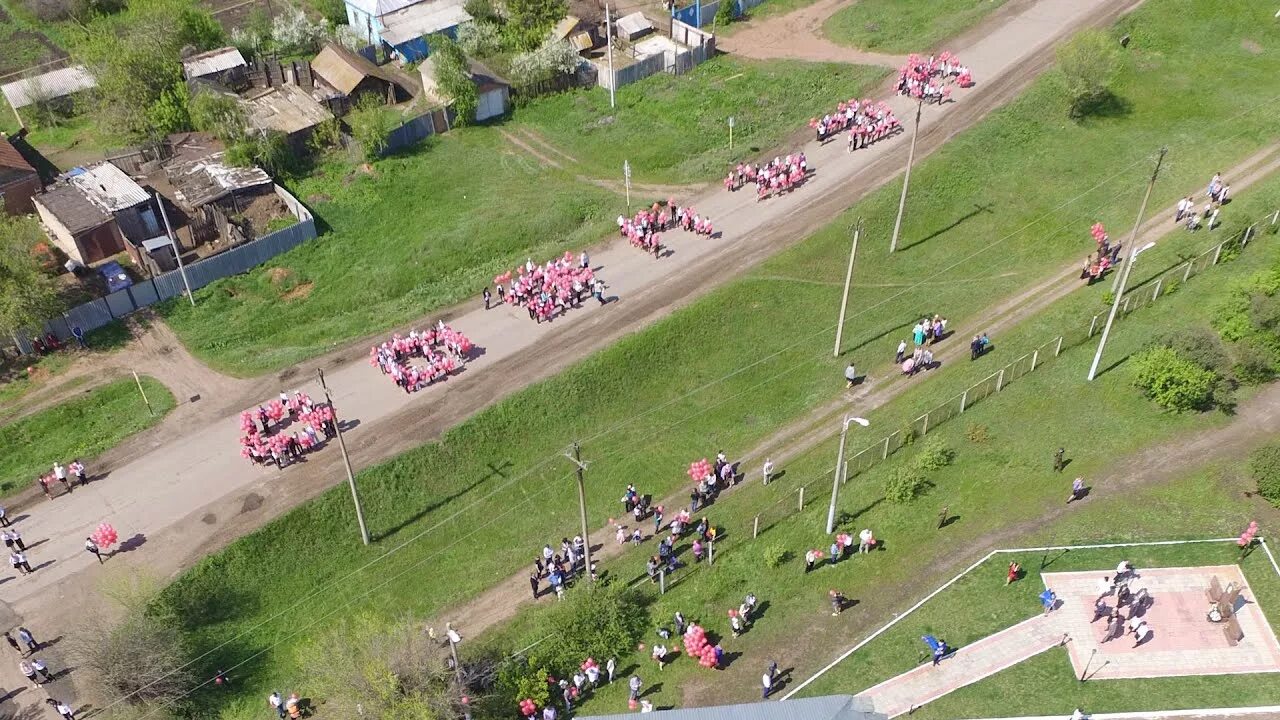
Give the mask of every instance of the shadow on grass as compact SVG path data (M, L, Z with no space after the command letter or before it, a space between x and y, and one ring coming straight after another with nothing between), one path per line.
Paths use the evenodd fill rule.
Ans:
M511 463L505 460L500 466L496 467L491 463L487 464L491 471L466 487L427 506L385 531L371 533L371 539L376 542L390 538L405 528L417 522L427 515L463 496L492 478L506 479L507 475L503 470Z
M973 205L975 209L961 216L949 224L916 241L898 248L898 252L902 252L914 247L921 245L937 237L947 233L969 220L983 213L993 213L992 207L995 203L989 203L985 205L975 204Z

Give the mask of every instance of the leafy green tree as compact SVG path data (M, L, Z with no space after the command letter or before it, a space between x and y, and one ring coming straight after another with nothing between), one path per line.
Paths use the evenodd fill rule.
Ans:
M714 20L716 25L721 27L728 26L735 18L735 10L736 0L720 0Z
M928 487L928 481L922 471L913 465L895 468L885 481L884 490L886 499L893 503L900 504L907 504L924 494Z
M346 121L352 131L352 135L361 145L366 159L373 160L381 156L387 147L390 133L396 129L397 125L394 112L384 105L378 96L367 94L359 99L354 110L347 115Z
M54 315L61 309L58 294L53 280L40 266L33 253L35 246L44 240L44 234L33 216L13 217L0 214L0 328L9 331L37 327L46 319Z
M508 22L505 28L513 45L519 49L528 50L538 47L542 43L553 26L567 15L568 9L567 0L507 0L506 5L509 15Z
M1122 67L1122 58L1118 49L1118 43L1101 30L1091 29L1079 33L1066 42L1058 46L1056 53L1059 74L1070 102L1070 115L1078 119L1086 115L1110 96L1112 86Z
M474 122L479 101L477 88L471 77L468 59L459 44L443 34L433 34L426 39L434 66L434 77L439 88L449 98L456 114L455 124L464 125Z
M1274 505L1280 508L1280 445L1273 444L1263 446L1257 449L1250 455L1248 465L1250 473L1257 485L1258 493Z
M236 143L245 136L246 121L243 107L236 97L217 92L205 91L196 93L195 97L191 99L189 108L191 124L195 129L212 134L225 143Z
M575 588L565 601L555 604L544 616L538 637L554 636L557 641L539 647L537 652L530 657L530 666L551 668L553 674L568 672L577 667L586 657L593 657L603 665L606 658L624 655L634 647L649 626L649 614L637 595L624 587L595 583Z
M1133 367L1133 384L1143 390L1145 395L1163 408L1176 412L1207 409L1213 405L1214 389L1218 376L1168 347L1153 347L1136 354L1131 360Z

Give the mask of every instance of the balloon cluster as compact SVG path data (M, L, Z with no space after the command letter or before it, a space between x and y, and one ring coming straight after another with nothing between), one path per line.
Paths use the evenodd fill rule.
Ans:
M560 258L554 259L541 266L529 262L516 268L514 279L510 271L494 277L494 284L500 288L505 284L507 288L505 294L500 293L502 301L508 304L522 306L529 310L534 318L541 320L550 318L555 311L557 299L566 308L575 302L575 283L583 290L589 290L595 278L591 268L583 268L576 264L572 252L567 252Z
M527 698L519 702L519 709L522 715L527 718L534 716L537 711L537 706L534 700L529 698Z
M700 665L707 668L713 668L717 667L715 648L707 641L705 630L695 623L690 623L683 637L683 643L686 654L697 659Z
M240 413L241 445L241 456L246 459L265 461L270 458L273 452L282 457L287 457L291 441L296 440L302 451L306 452L319 445L324 437L330 436L335 420L333 409L327 405L314 406L306 393L298 392L284 403L277 398L255 410L247 410ZM286 415L296 419L303 431L293 433L293 437L282 432ZM268 435L269 423L274 423L275 435Z
M593 658L588 657L581 665L581 669L585 672L592 668L599 669L599 666Z
M1258 525L1256 521L1251 521L1246 530L1242 533L1236 543L1242 548L1248 547L1254 542L1255 536L1258 530Z
M448 376L460 367L473 348L473 344L466 335L439 321L434 327L423 332L413 330L408 336L394 335L392 339L372 348L370 352L370 364L392 378L396 384L407 392L412 392ZM426 366L410 364L412 357L420 357L426 360Z
M116 531L110 524L103 522L98 525L94 532L90 536L94 543L101 549L105 549L115 544L118 539L118 535Z
M853 538L847 533L842 533L836 536L836 544L842 549L850 547L853 543Z
M707 477L713 474L713 470L712 466L706 458L704 458L691 463L688 470L688 474L694 482L698 482Z
M1096 223L1091 226L1090 233L1096 243L1101 244L1108 236L1108 235L1104 227L1101 223Z

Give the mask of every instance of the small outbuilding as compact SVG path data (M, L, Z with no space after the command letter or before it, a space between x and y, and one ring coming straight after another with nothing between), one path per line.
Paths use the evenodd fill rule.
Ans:
M327 43L311 62L311 71L314 78L335 91L338 95L347 97L353 105L363 95L374 95L383 99L386 104L394 104L412 99L413 93L403 80L387 69L377 66L366 58L335 43Z
M40 102L48 102L58 106L69 106L73 96L79 93L97 87L96 80L83 64L51 71L0 85L0 90L18 118L20 124L24 124L19 113L21 109Z
M33 204L50 240L70 258L82 265L90 265L124 250L123 236L113 216L92 202L76 187L68 183L61 183L32 198Z
M475 121L482 121L503 115L510 109L510 84L477 61L471 60L469 69L472 81L477 87L478 101ZM436 82L434 64L429 57L419 66L424 93L446 104L451 103L453 98L445 97Z
M261 131L278 131L286 137L295 150L299 149L315 127L325 121L333 118L332 113L312 97L311 93L296 85L286 84L280 86L254 90L241 98L249 126Z
M653 720L886 720L886 716L872 711L870 700L850 695L830 695L815 697L790 699L786 702L758 702L742 704L656 711L649 713ZM634 712L630 714L586 717L580 716L578 720L627 720L636 716Z
M234 47L224 47L185 57L182 62L185 76L188 81L202 78L212 80L231 88L241 88L247 85L248 64L239 50Z

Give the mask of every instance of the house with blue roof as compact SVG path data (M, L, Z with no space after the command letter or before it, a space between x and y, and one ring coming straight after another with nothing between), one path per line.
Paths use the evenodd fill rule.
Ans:
M473 19L463 7L465 0L345 0L348 24L365 38L371 46L381 46L390 54L407 63L419 61L431 54L424 36L440 33L455 38L458 26Z

